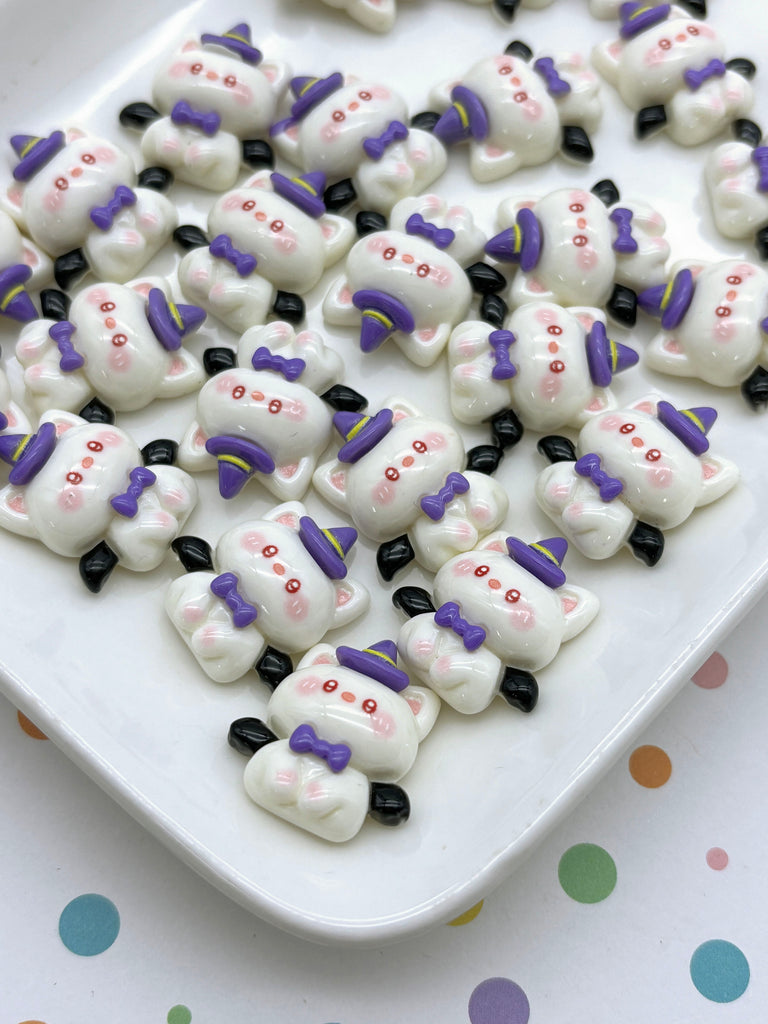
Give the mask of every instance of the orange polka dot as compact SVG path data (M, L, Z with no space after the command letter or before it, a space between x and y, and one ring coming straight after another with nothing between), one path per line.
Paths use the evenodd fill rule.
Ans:
M483 904L482 900L472 907L470 909L449 922L449 925L454 926L460 926L468 923L474 920L482 910Z
M18 711L17 716L20 727L26 734L35 739L42 740L46 740L47 736L32 723L22 712ZM37 1022L23 1022L23 1024L37 1024Z
M634 780L639 784L647 788L657 788L665 784L670 779L672 768L671 762L665 751L655 745L644 745L634 750L629 759L629 770Z

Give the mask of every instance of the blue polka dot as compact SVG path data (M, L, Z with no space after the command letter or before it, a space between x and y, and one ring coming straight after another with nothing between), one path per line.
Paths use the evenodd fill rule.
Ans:
M749 983L750 973L748 961L740 949L731 943L723 940L711 940L702 944L695 950L690 963L690 972L693 983L699 992L709 1000L719 1003L727 1003L738 999L745 991Z
M106 897L96 894L84 894L71 901L64 909L59 920L59 933L62 941L67 948L74 953L83 956L92 956L102 953L112 945L117 937L120 927L120 918L116 906Z

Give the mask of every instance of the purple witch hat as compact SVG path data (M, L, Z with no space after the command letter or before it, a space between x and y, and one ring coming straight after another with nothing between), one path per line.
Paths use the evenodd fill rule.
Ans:
M269 453L258 444L243 437L228 435L216 435L206 440L205 447L208 452L217 457L219 488L221 496L225 499L231 499L239 493L253 474L257 472L268 474L275 472L275 464Z
M538 541L529 545L517 538L511 536L506 538L506 543L510 557L542 582L554 590L565 583L566 577L560 566L568 549L567 541L559 536Z
M664 20L670 15L671 4L648 5L641 2L625 2L620 6L619 15L621 24L620 31L620 36L625 39L629 39Z
M304 546L326 575L332 579L343 579L347 573L347 568L343 559L357 539L357 531L351 527L341 527L329 529L321 529L310 516L302 516L299 521L299 538Z
M275 192L291 202L304 212L315 219L324 215L326 211L323 195L326 185L326 175L322 172L310 172L289 178L277 172L273 172L270 177Z
M591 379L596 387L608 387L614 375L638 363L639 355L634 349L616 342L608 338L606 333L605 324L600 321L595 321L587 335L585 340L588 366Z
M638 304L646 312L654 316L660 316L662 329L669 330L676 328L680 323L690 307L695 288L695 282L691 269L685 268L678 272L668 284L657 285L644 290L638 294Z
M18 181L27 181L59 151L64 147L66 139L63 132L57 130L47 137L40 137L28 135L13 135L9 141L20 160L13 171L13 177Z
M393 411L385 407L372 417L358 413L344 410L336 412L333 417L333 425L345 440L338 453L338 461L352 463L356 462L371 450L391 430L393 423Z
M410 333L415 329L415 321L407 307L399 300L385 292L374 289L362 289L352 294L352 302L362 313L360 336L360 349L367 353L377 349L395 330Z
M523 271L527 272L535 268L539 261L543 241L541 225L532 210L525 207L518 211L514 225L493 237L485 245L485 253L502 262L518 263Z
M446 147L471 137L477 141L484 139L489 133L488 115L482 102L473 91L460 84L452 89L451 96L452 104L442 115L433 127L433 132Z
M397 667L397 646L392 640L384 640L362 650L341 646L335 649L339 664L370 677L397 692L404 690L410 683L408 675Z
M289 117L277 122L270 127L270 136L279 134L300 120L324 99L340 88L344 83L343 75L338 71L324 78L317 78L310 76L294 77L290 83L290 88L296 99L291 108Z
M162 346L169 351L174 351L180 348L184 336L196 330L206 320L206 313L201 307L183 304L179 305L168 301L162 290L158 288L152 288L149 293L146 308L146 317L153 332Z
M705 453L710 446L706 436L718 416L716 410L710 407L695 407L690 409L678 410L667 401L658 401L657 416L661 423L668 429L695 455L699 456Z
M31 277L32 269L23 264L15 264L0 270L0 313L19 322L25 323L37 318L37 312L23 284Z
M40 425L37 433L31 434L0 435L0 458L13 467L9 474L9 483L20 486L26 485L39 471L48 460L56 444L56 427L52 422L46 421Z
M239 23L222 35L206 33L201 36L201 43L206 44L212 44L224 47L243 59L246 63L257 64L262 60L262 53L252 46L250 28L246 23Z

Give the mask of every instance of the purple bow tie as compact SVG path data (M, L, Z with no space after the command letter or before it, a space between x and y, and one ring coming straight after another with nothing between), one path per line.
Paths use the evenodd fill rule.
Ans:
M221 117L214 111L205 112L194 110L187 101L181 100L176 103L171 112L170 116L173 123L182 126L188 124L199 129L205 134L210 137L217 133L221 124Z
M533 65L534 70L542 76L545 82L548 92L555 97L567 94L571 91L571 87L568 82L562 79L555 68L552 58L548 57L543 57L536 60Z
M420 506L423 512L434 521L438 521L443 518L447 505L456 495L465 493L469 488L469 482L460 472L452 472L447 475L445 485L435 495L428 495L421 499Z
M407 220L405 227L407 233L413 235L421 235L432 241L435 246L440 249L446 249L454 240L455 234L452 230L447 228L441 229L435 225L424 220L420 213L414 213Z
M409 134L408 128L402 123L398 121L392 121L380 136L367 138L363 142L362 147L365 153L372 159L376 161L380 160L389 146L396 141L404 140Z
M310 724L304 723L294 730L289 739L290 749L297 753L311 753L326 761L332 771L337 773L346 768L351 758L351 749L345 744L334 744L319 738Z
M582 477L589 478L598 489L601 500L609 502L615 499L623 490L623 483L618 479L610 476L600 468L601 464L600 456L594 453L587 453L577 460L574 466L575 472Z
M516 336L509 330L497 330L490 333L488 337L488 343L494 354L495 364L491 374L492 378L496 380L505 380L514 377L517 372L516 368L509 358L509 350L511 345L516 342Z
M718 59L713 59L704 67L700 69L689 69L684 72L683 78L687 86L693 91L697 91L709 78L716 77L721 77L725 75L727 69L725 64Z
M215 577L211 582L210 589L213 594L225 602L232 612L233 625L240 630L251 624L257 617L258 613L256 608L242 597L238 590L238 578L234 573L228 572Z
M609 218L617 228L617 236L612 244L612 248L621 255L635 253L638 249L638 243L632 236L631 224L633 215L631 210L619 207L611 211Z
M84 357L77 352L71 340L72 335L76 329L75 325L69 321L63 320L53 325L49 330L49 335L56 344L61 354L59 365L62 372L67 373L73 372L81 368L84 364Z
M90 218L96 227L105 232L111 229L115 217L125 206L133 206L136 202L136 195L128 186L118 185L115 189L112 197L105 206L94 206L89 213Z
M446 602L438 608L434 615L436 625L450 629L460 637L466 650L472 652L482 645L486 637L486 632L483 627L468 622L461 617L459 606L456 602Z
M134 518L138 511L138 499L146 488L153 485L156 481L156 476L151 470L140 466L131 470L129 476L130 484L127 490L122 494L118 495L111 499L110 504L117 513L126 518Z
M247 277L254 271L257 265L256 256L238 251L233 245L229 236L225 234L219 234L209 244L209 251L213 257L225 260L234 266L240 277Z
M251 360L254 370L269 370L279 373L288 381L293 381L299 378L306 367L305 361L299 358L286 358L278 354L274 354L266 347L262 346L255 351Z

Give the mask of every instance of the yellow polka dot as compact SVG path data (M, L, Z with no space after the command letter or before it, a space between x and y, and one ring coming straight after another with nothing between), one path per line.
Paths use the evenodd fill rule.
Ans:
M448 923L452 926L460 926L468 923L474 920L480 912L483 906L483 900L479 902L464 913Z
M630 774L637 783L647 788L657 788L664 785L669 779L671 775L672 767L670 759L664 750L654 745L645 745L635 749L630 756L629 761Z
M18 721L21 728L26 734L35 739L44 740L48 737L21 712L18 710L17 715ZM31 1024L37 1024L37 1022L31 1022ZM23 1024L28 1024L28 1022L23 1022Z

